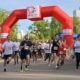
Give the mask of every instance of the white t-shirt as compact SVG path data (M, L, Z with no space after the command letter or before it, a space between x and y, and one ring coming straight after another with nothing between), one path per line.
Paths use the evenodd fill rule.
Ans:
M76 52L80 53L80 47L79 48L75 48L76 47L80 46L80 42L80 41L76 41L75 44L74 43L75 52Z
M13 51L17 51L20 50L19 45L20 47L20 42L13 42L14 48L13 46Z
M44 47L45 53L51 53L51 50L52 44L46 43Z
M43 50L46 44L45 42L43 43L41 43L41 47Z
M7 42L4 42L2 46L4 50L3 56L4 55L9 55L13 53L13 42L9 41L5 41Z

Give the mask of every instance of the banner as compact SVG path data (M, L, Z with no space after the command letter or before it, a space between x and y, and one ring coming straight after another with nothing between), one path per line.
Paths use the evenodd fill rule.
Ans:
M66 35L73 35L72 32L73 34L72 29L63 29L63 34Z
M27 19L38 18L42 17L39 15L41 15L40 12L40 7L38 6L30 6L32 7L27 7Z

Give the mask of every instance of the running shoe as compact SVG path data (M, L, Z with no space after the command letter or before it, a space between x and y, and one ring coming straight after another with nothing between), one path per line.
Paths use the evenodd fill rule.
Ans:
M20 70L20 72L25 72L22 70Z
M4 68L4 72L6 72L6 68Z
M25 71L29 71L29 68L25 68Z

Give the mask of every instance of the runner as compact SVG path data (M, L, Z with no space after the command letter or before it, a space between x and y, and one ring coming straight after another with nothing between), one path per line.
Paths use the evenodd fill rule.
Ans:
M37 61L37 57L38 53L36 44L35 43L32 47L32 54L33 62L35 63Z
M48 58L48 66L51 66L51 49L52 45L49 41L45 44L44 49L45 53L45 57L44 61L46 61Z
M64 62L66 56L67 48L66 41L64 40L59 40L59 51L57 55L57 65L59 70L60 66L61 66L65 63Z
M79 67L80 59L80 35L78 35L77 40L75 42L74 46L75 50L76 62L76 69L80 68Z
M6 40L3 44L3 52L4 64L4 72L6 72L7 65L8 65L12 58L13 48L13 42L11 41L11 37L9 35L7 38L7 42Z
M26 71L30 69L28 67L30 64L30 56L31 54L30 49L32 45L32 42L25 37L25 40L22 41L20 45L21 51L20 57L21 59L21 64L20 71L23 72L23 65L25 62L25 69Z
M41 46L42 48L40 41L38 44L38 54L39 58L42 58L42 50Z
M14 61L14 65L18 64L19 62L19 58L20 46L20 42L18 42L17 38L16 41L15 40L13 44L14 44L13 50L15 51L13 51Z
M46 41L43 41L41 44L41 52L43 60L44 60L45 54L44 48L46 44Z
M2 51L3 53L2 43L0 41L0 58L2 58Z
M56 65L56 69L58 69L59 68L57 64L58 56L57 55L59 51L59 41L55 38L53 41L51 50L52 54L51 58L51 62L55 61Z

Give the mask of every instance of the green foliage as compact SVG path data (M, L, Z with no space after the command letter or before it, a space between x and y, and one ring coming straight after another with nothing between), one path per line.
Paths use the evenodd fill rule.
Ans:
M9 15L9 11L8 11L4 9L0 9L0 24L2 24ZM17 33L18 27L17 29L18 25L17 24L13 26L11 31L11 35L12 39L16 39L17 37Z
M47 27L49 27L49 23L47 21L43 20L44 21L40 21L34 22L34 24L32 25L36 26L35 30L33 31L36 31L36 36L37 36L39 40L46 40L50 37L49 32L50 32L50 28Z
M74 32L80 34L80 18L79 17L75 17L73 18L74 24Z
M4 9L0 9L0 24L2 24L5 19L6 19L9 14L9 11L7 11Z
M43 20L34 22L30 27L29 29L32 31L29 33L34 34L38 37L39 40L49 40L53 37L56 36L54 35L60 32L61 32L61 28L59 23L53 18L52 18L50 23L48 20Z
M11 36L12 40L16 40L17 39L17 35L18 31L17 33L18 29L18 25L16 23L12 28L11 32Z
M60 24L56 19L52 18L51 21L50 25L51 29L51 38L55 37L55 35L61 32L61 25Z

